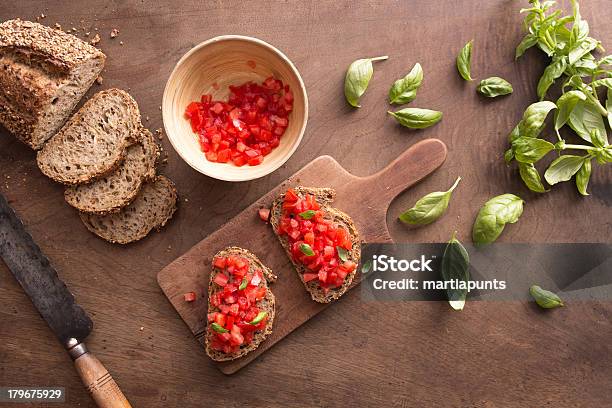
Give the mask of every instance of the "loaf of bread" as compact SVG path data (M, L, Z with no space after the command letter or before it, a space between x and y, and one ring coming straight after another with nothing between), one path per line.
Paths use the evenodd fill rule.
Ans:
M62 125L103 69L106 57L100 50L72 35L37 23L15 19L0 24L0 122L11 132L34 149L40 149L46 140L53 136Z

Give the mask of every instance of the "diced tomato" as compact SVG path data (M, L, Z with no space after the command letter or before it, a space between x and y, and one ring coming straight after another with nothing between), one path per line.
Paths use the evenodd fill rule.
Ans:
M268 222L270 215L270 209L268 208L262 208L258 210L258 213L261 220L265 222Z
M213 280L213 282L222 287L226 285L228 281L228 276L223 273L217 273Z
M247 165L254 166L260 164L263 162L263 155L262 155L257 156L257 157L249 159L247 163L249 164Z
M318 279L318 274L314 273L304 273L303 276L304 281L307 282L312 281L310 280Z
M191 302L195 301L196 297L196 293L194 292L189 292L184 294L184 301L187 302Z

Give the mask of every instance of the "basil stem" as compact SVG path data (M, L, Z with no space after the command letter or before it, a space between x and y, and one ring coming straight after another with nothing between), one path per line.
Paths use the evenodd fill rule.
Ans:
M452 193L459 183L462 177L458 177L450 189L444 192L433 192L424 196L417 201L414 206L400 215L399 218L403 223L414 225L427 225L437 220L444 214L447 209Z
M417 90L421 85L423 78L423 71L420 64L416 63L410 72L403 78L396 80L389 91L389 102L392 104L405 104L410 102L415 99Z
M456 231L451 238L445 249L442 260L441 269L442 278L447 282L456 280L468 283L470 279L469 268L469 257L468 253L461 243L456 237ZM467 289L458 289L447 288L447 295L450 306L455 310L463 310L468 291Z
M354 61L349 67L346 73L344 91L347 102L354 107L360 107L359 102L360 97L365 93L373 74L373 61L386 60L389 56L381 56L381 57L361 59Z
M536 285L531 286L529 291L531 295L539 306L546 309L554 308L564 306L564 304L560 297L554 293L550 291L542 289L539 285Z
M493 98L499 96L511 94L513 91L512 85L504 79L499 77L490 77L481 81L477 87L477 92L487 97Z
M423 129L432 126L437 123L442 119L442 112L427 109L415 108L405 108L396 112L388 111L388 113L396 119L402 126L414 129Z
M473 226L472 236L474 243L479 244L493 243L500 235L503 231L506 224L517 222L523 211L523 200L518 196L511 194L505 194L494 197L486 202L479 212Z
M470 40L462 49L457 56L456 63L458 71L462 78L467 81L472 81L471 72L470 74L471 66L471 60L472 48L473 40Z

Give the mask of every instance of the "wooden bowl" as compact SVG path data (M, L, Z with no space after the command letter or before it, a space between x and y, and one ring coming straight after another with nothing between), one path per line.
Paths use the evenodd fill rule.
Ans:
M303 136L308 116L308 102L305 88L299 72L289 59L280 51L264 41L250 37L235 35L225 35L210 39L194 47L181 58L168 79L163 96L162 107L163 120L166 133L174 149L190 166L201 173L217 179L229 181L244 181L259 178L271 173L285 163L297 148ZM280 145L264 158L263 163L255 166L236 166L231 163L217 163L208 161L200 148L197 135L192 131L190 124L184 113L188 104L193 101L199 101L203 94L213 94L213 99L226 100L229 93L228 86L241 84L247 81L261 82L269 76L273 76L289 85L294 97L293 111L289 114L289 124L280 141Z

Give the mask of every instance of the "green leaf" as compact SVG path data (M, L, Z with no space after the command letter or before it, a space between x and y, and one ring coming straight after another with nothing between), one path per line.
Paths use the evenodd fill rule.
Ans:
M558 295L552 292L543 289L537 285L532 285L529 290L531 295L539 306L546 309L555 308L560 306L564 306L563 302Z
M459 176L452 187L448 190L444 192L433 192L426 195L417 201L414 207L411 208L400 215L399 218L403 223L414 225L424 225L432 223L444 214L448 206L452 193L461 179Z
M612 147L607 147L607 148L596 151L596 159L599 164L601 164L612 163Z
M520 137L513 142L512 144L516 160L523 163L535 163L556 147L551 143L542 139L526 137Z
M557 105L558 109L555 113L555 130L559 130L568 120L572 111L578 102L586 100L586 95L582 92L577 90L573 90L563 94L557 101Z
M582 138L590 143L591 141L590 133L594 128L602 134L606 134L606 131L603 119L596 107L591 101L587 100L583 101L578 101L570 114L568 122L569 126Z
M214 321L211 325L211 327L215 332L220 333L226 333L230 331L226 329L217 323L215 322Z
M544 126L544 122L549 112L557 107L553 102L547 101L542 101L531 104L526 110L521 121L518 126L518 131L520 136L531 137L537 137L540 133Z
M584 161L584 157L572 155L562 155L553 161L545 172L544 176L549 185L553 185L561 182L570 180L580 169L582 166Z
M521 135L519 130L521 126L524 126L523 123L522 119L513 129L509 135L508 138L510 142L512 142L520 137Z
M537 37L530 33L528 33L522 40L516 48L515 57L515 59L517 59L523 55L527 49L531 48L532 47L537 44Z
M469 254L454 234L445 249L442 260L441 269L442 278L446 281L450 281L459 280L467 283L470 279L469 268ZM449 304L455 310L463 310L468 291L467 289L456 289L448 288L447 293Z
M257 314L257 316L248 324L255 325L256 325L262 322L263 320L268 314L266 311L262 311Z
M589 195L587 189L592 170L591 165L591 159L585 159L581 168L576 174L576 179L575 177L576 185L578 190L581 195L585 196Z
M463 79L467 81L471 81L473 80L470 73L471 60L472 48L473 40L470 40L462 49L457 57L456 62L457 67L458 71Z
M510 164L511 162L514 158L514 152L512 148L510 148L506 150L504 154L504 159L507 164Z
M306 220L310 219L314 217L316 213L316 211L312 210L308 210L298 214L301 218Z
M608 121L610 128L612 128L612 89L608 88L607 93L606 105L606 109L608 113L607 115Z
M531 191L539 193L544 193L548 191L543 184L539 173L533 164L529 163L520 163L519 161L518 165L519 169L519 173L524 183Z
M344 91L347 102L354 107L360 107L359 100L366 90L373 74L373 61L384 60L388 58L387 56L382 56L382 57L359 59L351 63L346 73Z
M503 95L511 94L513 91L512 85L504 79L499 77L491 77L481 81L477 87L477 91L483 95L489 97L495 97Z
M414 129L423 129L431 126L439 122L442 118L442 112L427 109L415 108L405 108L395 112L389 111L387 112L392 116L403 126Z
M538 83L537 88L537 93L541 101L544 99L548 90L555 80L561 76L565 70L567 65L566 57L559 58L554 58L550 65L547 66L542 75Z
M336 246L336 249L338 253L338 257L344 262L348 261L348 251L344 248L340 246Z
M238 288L238 290L243 290L247 288L248 282L246 277L244 277L241 282L241 283Z
M307 256L311 256L315 255L314 251L312 250L311 246L305 243L301 243L299 248L302 253Z
M403 78L396 80L389 91L389 100L391 104L404 104L410 102L416 98L416 91L421 85L423 78L423 71L420 64L416 63L410 72Z
M598 130L594 129L590 131L590 136L592 144L596 147L602 148L608 145L607 135L600 133Z
M573 65L584 56L590 52L597 48L600 43L596 40L588 36L587 38L578 43L570 49L568 56L570 65Z
M612 89L612 78L604 78L597 80L593 81L591 85L593 88L597 88L598 87L603 86L609 89Z
M366 274L370 272L372 268L372 261L371 259L367 261L362 265L361 273Z
M472 236L474 243L481 244L492 243L500 236L506 224L517 222L523 211L523 200L518 196L511 194L504 194L494 197L486 202L479 212L473 226Z

